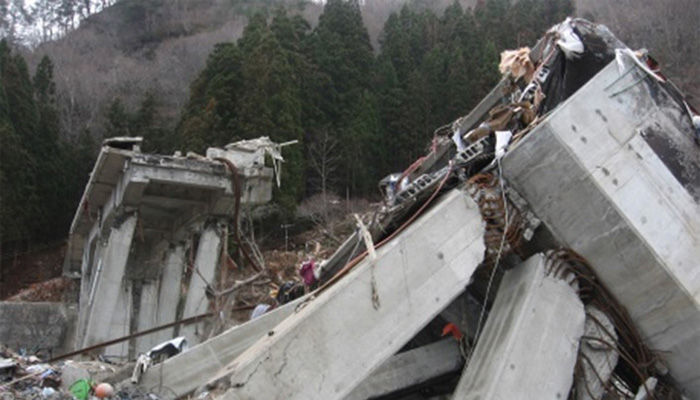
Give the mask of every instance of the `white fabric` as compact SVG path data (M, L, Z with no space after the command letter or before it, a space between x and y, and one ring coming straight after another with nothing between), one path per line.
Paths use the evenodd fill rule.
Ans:
M508 146L513 135L510 130L507 131L495 131L496 138L495 155L496 159L500 159L505 155L507 146Z
M268 311L270 307L270 305L266 304L258 304L254 309L251 316L251 319L254 319L262 315Z
M572 60L578 57L584 50L584 44L575 32L574 32L571 18L567 18L565 21L551 29L557 32L559 36L557 43L560 49L564 52L567 59Z

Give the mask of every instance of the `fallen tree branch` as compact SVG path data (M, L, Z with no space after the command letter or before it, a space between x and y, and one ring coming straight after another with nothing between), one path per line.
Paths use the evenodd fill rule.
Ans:
M264 271L261 271L242 281L235 281L232 286L217 293L215 293L215 296L218 297L224 296L232 293L242 288L243 287L248 285L265 276Z

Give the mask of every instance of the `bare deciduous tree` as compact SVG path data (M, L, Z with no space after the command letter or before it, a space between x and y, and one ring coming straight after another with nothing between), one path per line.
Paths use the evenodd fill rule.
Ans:
M327 128L325 128L313 136L307 146L308 150L308 163L316 175L316 180L317 188L324 198L326 199L329 187L334 181L335 175L340 158L337 139L330 134Z

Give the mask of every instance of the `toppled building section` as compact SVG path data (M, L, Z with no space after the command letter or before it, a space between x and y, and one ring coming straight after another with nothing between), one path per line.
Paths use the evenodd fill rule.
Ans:
M613 60L515 144L503 161L503 176L528 202L532 209L562 245L572 248L586 259L599 278L627 311L649 347L663 354L672 374L693 398L700 395L700 272L697 267L700 251L700 215L700 149L694 142L692 120L679 92L661 76L650 70L646 60L626 49L617 49Z
M220 258L228 227L239 211L240 205L261 204L269 201L272 195L273 169L265 166L265 153L273 154L277 166L281 160L278 146L266 138L231 145L226 149L208 149L208 158L197 156L166 156L140 153L140 138L113 138L105 141L71 227L69 248L64 269L66 274L80 278L79 318L75 348L82 348L185 318L198 316L208 311L207 293L218 290ZM109 346L104 352L105 356L124 360L129 359L174 336L176 327ZM200 322L178 330L193 345L206 338Z

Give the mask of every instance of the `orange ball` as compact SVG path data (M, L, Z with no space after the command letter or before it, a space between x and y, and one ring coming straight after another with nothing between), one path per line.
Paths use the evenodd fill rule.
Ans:
M101 383L95 387L95 396L99 398L110 398L115 395L114 394L114 390L113 386L108 383Z

